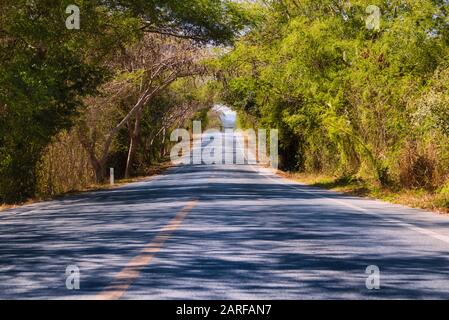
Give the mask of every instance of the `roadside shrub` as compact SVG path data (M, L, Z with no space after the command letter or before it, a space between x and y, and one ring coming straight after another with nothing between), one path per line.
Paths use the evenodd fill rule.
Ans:
M432 155L428 150L421 153L414 142L408 142L400 159L399 171L400 170L399 176L401 185L407 188L423 188L430 190L434 188L434 184L435 160Z

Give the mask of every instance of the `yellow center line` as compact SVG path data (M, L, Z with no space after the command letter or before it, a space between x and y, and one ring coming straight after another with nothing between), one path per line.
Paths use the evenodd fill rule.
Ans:
M113 283L95 297L97 300L113 300L120 299L131 285L140 275L140 271L150 263L156 254L162 249L163 245L169 238L171 233L177 229L187 215L197 204L198 200L192 200L178 212L176 216L171 220L169 224L164 227L151 243L147 244L140 254L127 263L127 264L114 278Z

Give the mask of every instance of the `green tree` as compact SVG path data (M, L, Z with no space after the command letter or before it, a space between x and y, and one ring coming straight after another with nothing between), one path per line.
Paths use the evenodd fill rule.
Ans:
M0 202L12 202L33 196L35 189L36 166L45 147L59 131L72 126L74 120L83 110L83 97L97 94L97 88L115 72L107 66L111 55L138 41L144 32L162 33L205 41L230 42L235 31L240 29L244 16L238 5L230 1L209 0L167 1L119 1L81 0L77 2L81 15L81 27L78 31L66 29L66 8L72 2L65 0L1 0L0 27Z
M257 126L280 128L281 163L284 168L365 177L386 185L398 179L401 171L410 169L397 167L401 151L407 147L407 141L412 137L421 145L428 143L423 137L415 134L417 129L410 120L414 112L412 102L429 90L436 73L447 65L448 49L447 1L415 0L394 1L279 0L261 2L258 12L263 15L254 28L239 40L231 52L224 55L217 63L217 72L223 83L223 98ZM376 5L381 13L379 29L367 28L368 5ZM444 115L436 105L431 111L440 122ZM427 135L437 129L428 127ZM429 173L433 168L425 168Z
M82 105L80 97L95 93L95 88L109 76L101 63L108 52L122 42L126 34L133 34L139 26L125 16L110 15L104 10L100 10L89 1L78 2L83 16L83 21L81 30L68 30L65 25L67 1L3 1L0 21L0 86L2 93L0 99L2 111L0 119L0 200L10 202L33 195L35 183L35 169L43 149L54 135L63 128L68 128Z

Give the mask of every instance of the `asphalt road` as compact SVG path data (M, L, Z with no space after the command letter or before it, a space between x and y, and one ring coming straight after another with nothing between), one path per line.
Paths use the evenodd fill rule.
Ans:
M352 197L299 184L277 176L269 170L249 165L220 165L190 165L173 167L160 176L112 190L89 193L19 208L0 213L0 298L7 299L280 299L449 299L449 217L382 202ZM80 270L80 290L68 290L66 284L66 267L75 264ZM366 267L376 265L380 271L380 289L369 290L366 286Z

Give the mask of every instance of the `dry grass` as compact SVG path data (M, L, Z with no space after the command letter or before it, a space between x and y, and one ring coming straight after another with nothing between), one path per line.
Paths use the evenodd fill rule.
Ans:
M422 189L401 189L395 190L381 187L369 182L355 179L336 177L325 175L318 175L280 172L279 174L284 177L313 186L357 196L383 200L389 202L432 211L442 214L449 214L449 197L447 193L437 191L433 192Z
M109 183L99 184L93 184L87 187L80 190L76 190L62 194L54 196L48 197L44 197L29 199L21 203L13 205L0 204L0 212L10 209L16 208L21 206L26 205L52 200L60 199L65 197L84 193L89 192L107 190L115 189L127 184L137 182L146 181L156 176L171 167L172 165L170 161L166 161L166 162L156 165L150 167L147 176L136 177L127 179L116 180L114 185L112 187Z

